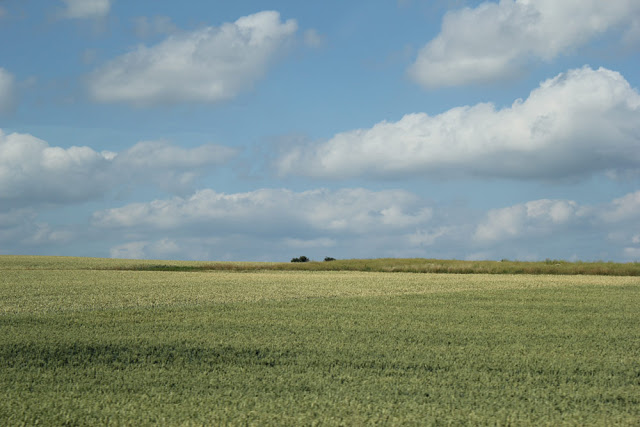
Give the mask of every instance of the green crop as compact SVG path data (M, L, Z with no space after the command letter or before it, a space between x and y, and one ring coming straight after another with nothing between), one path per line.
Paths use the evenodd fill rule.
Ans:
M67 259L58 264L49 259L48 269L7 262L0 269L0 425L184 425L311 425L403 424L408 425L477 424L506 425L637 425L640 420L640 280L636 277L585 276L469 275L399 273L284 271L135 271L131 269L74 269Z
M281 262L214 262L192 261L140 260L128 260L97 258L54 257L32 256L0 256L0 269L109 270L158 271L182 271L187 272L204 271L352 271L466 274L526 274L635 276L640 276L640 262L625 263L603 262L569 262L561 260L548 260L535 262L513 261L472 261L425 259L356 259L336 260L329 262L305 262L301 263Z

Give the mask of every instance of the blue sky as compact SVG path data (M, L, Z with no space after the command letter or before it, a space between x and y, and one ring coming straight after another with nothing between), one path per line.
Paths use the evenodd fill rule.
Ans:
M542 259L640 261L640 3L633 0L588 1L514 0L487 2L457 0L339 1L246 1L0 0L0 254L30 254L169 259L286 261L295 256L349 258L398 257L537 260Z

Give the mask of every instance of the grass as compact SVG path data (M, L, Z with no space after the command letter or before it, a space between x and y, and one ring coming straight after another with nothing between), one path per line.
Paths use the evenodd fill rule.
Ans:
M302 263L280 262L223 262L148 260L127 260L100 258L52 257L32 256L13 256L5 255L0 257L0 269L62 269L85 270L129 270L152 271L328 271L408 272L413 273L489 274L517 274L592 275L631 276L640 276L640 262L621 263L607 262L570 262L562 260L549 260L535 262L515 261L472 261L425 259L421 258L411 259L386 258L380 259L351 259L326 262L306 262Z
M353 271L142 271L113 261L95 270L96 261L64 258L9 262L5 257L0 266L0 425L149 425L220 424L243 425L350 425L373 424L433 425L453 424L532 425L637 425L640 419L640 328L640 281L637 277L424 274Z

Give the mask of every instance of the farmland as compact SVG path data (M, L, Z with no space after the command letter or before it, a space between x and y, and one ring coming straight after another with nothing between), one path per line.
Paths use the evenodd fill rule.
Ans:
M640 278L632 275L468 274L414 273L402 269L419 261L398 262L395 270L389 261L364 261L379 271L360 271L334 264L333 271L320 271L323 264L273 268L273 264L221 263L224 267L212 268L212 263L160 262L37 257L0 257L0 425L41 424L281 424L449 424L594 425L608 424L637 425L640 420ZM553 268L569 268L553 261Z

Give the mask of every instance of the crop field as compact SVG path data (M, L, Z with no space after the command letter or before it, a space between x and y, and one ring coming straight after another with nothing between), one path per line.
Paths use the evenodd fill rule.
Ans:
M394 425L639 425L640 417L640 277L617 275L446 274L405 272L282 270L242 264L220 268L193 268L205 264L158 262L40 257L0 257L0 425L356 425L371 424Z

